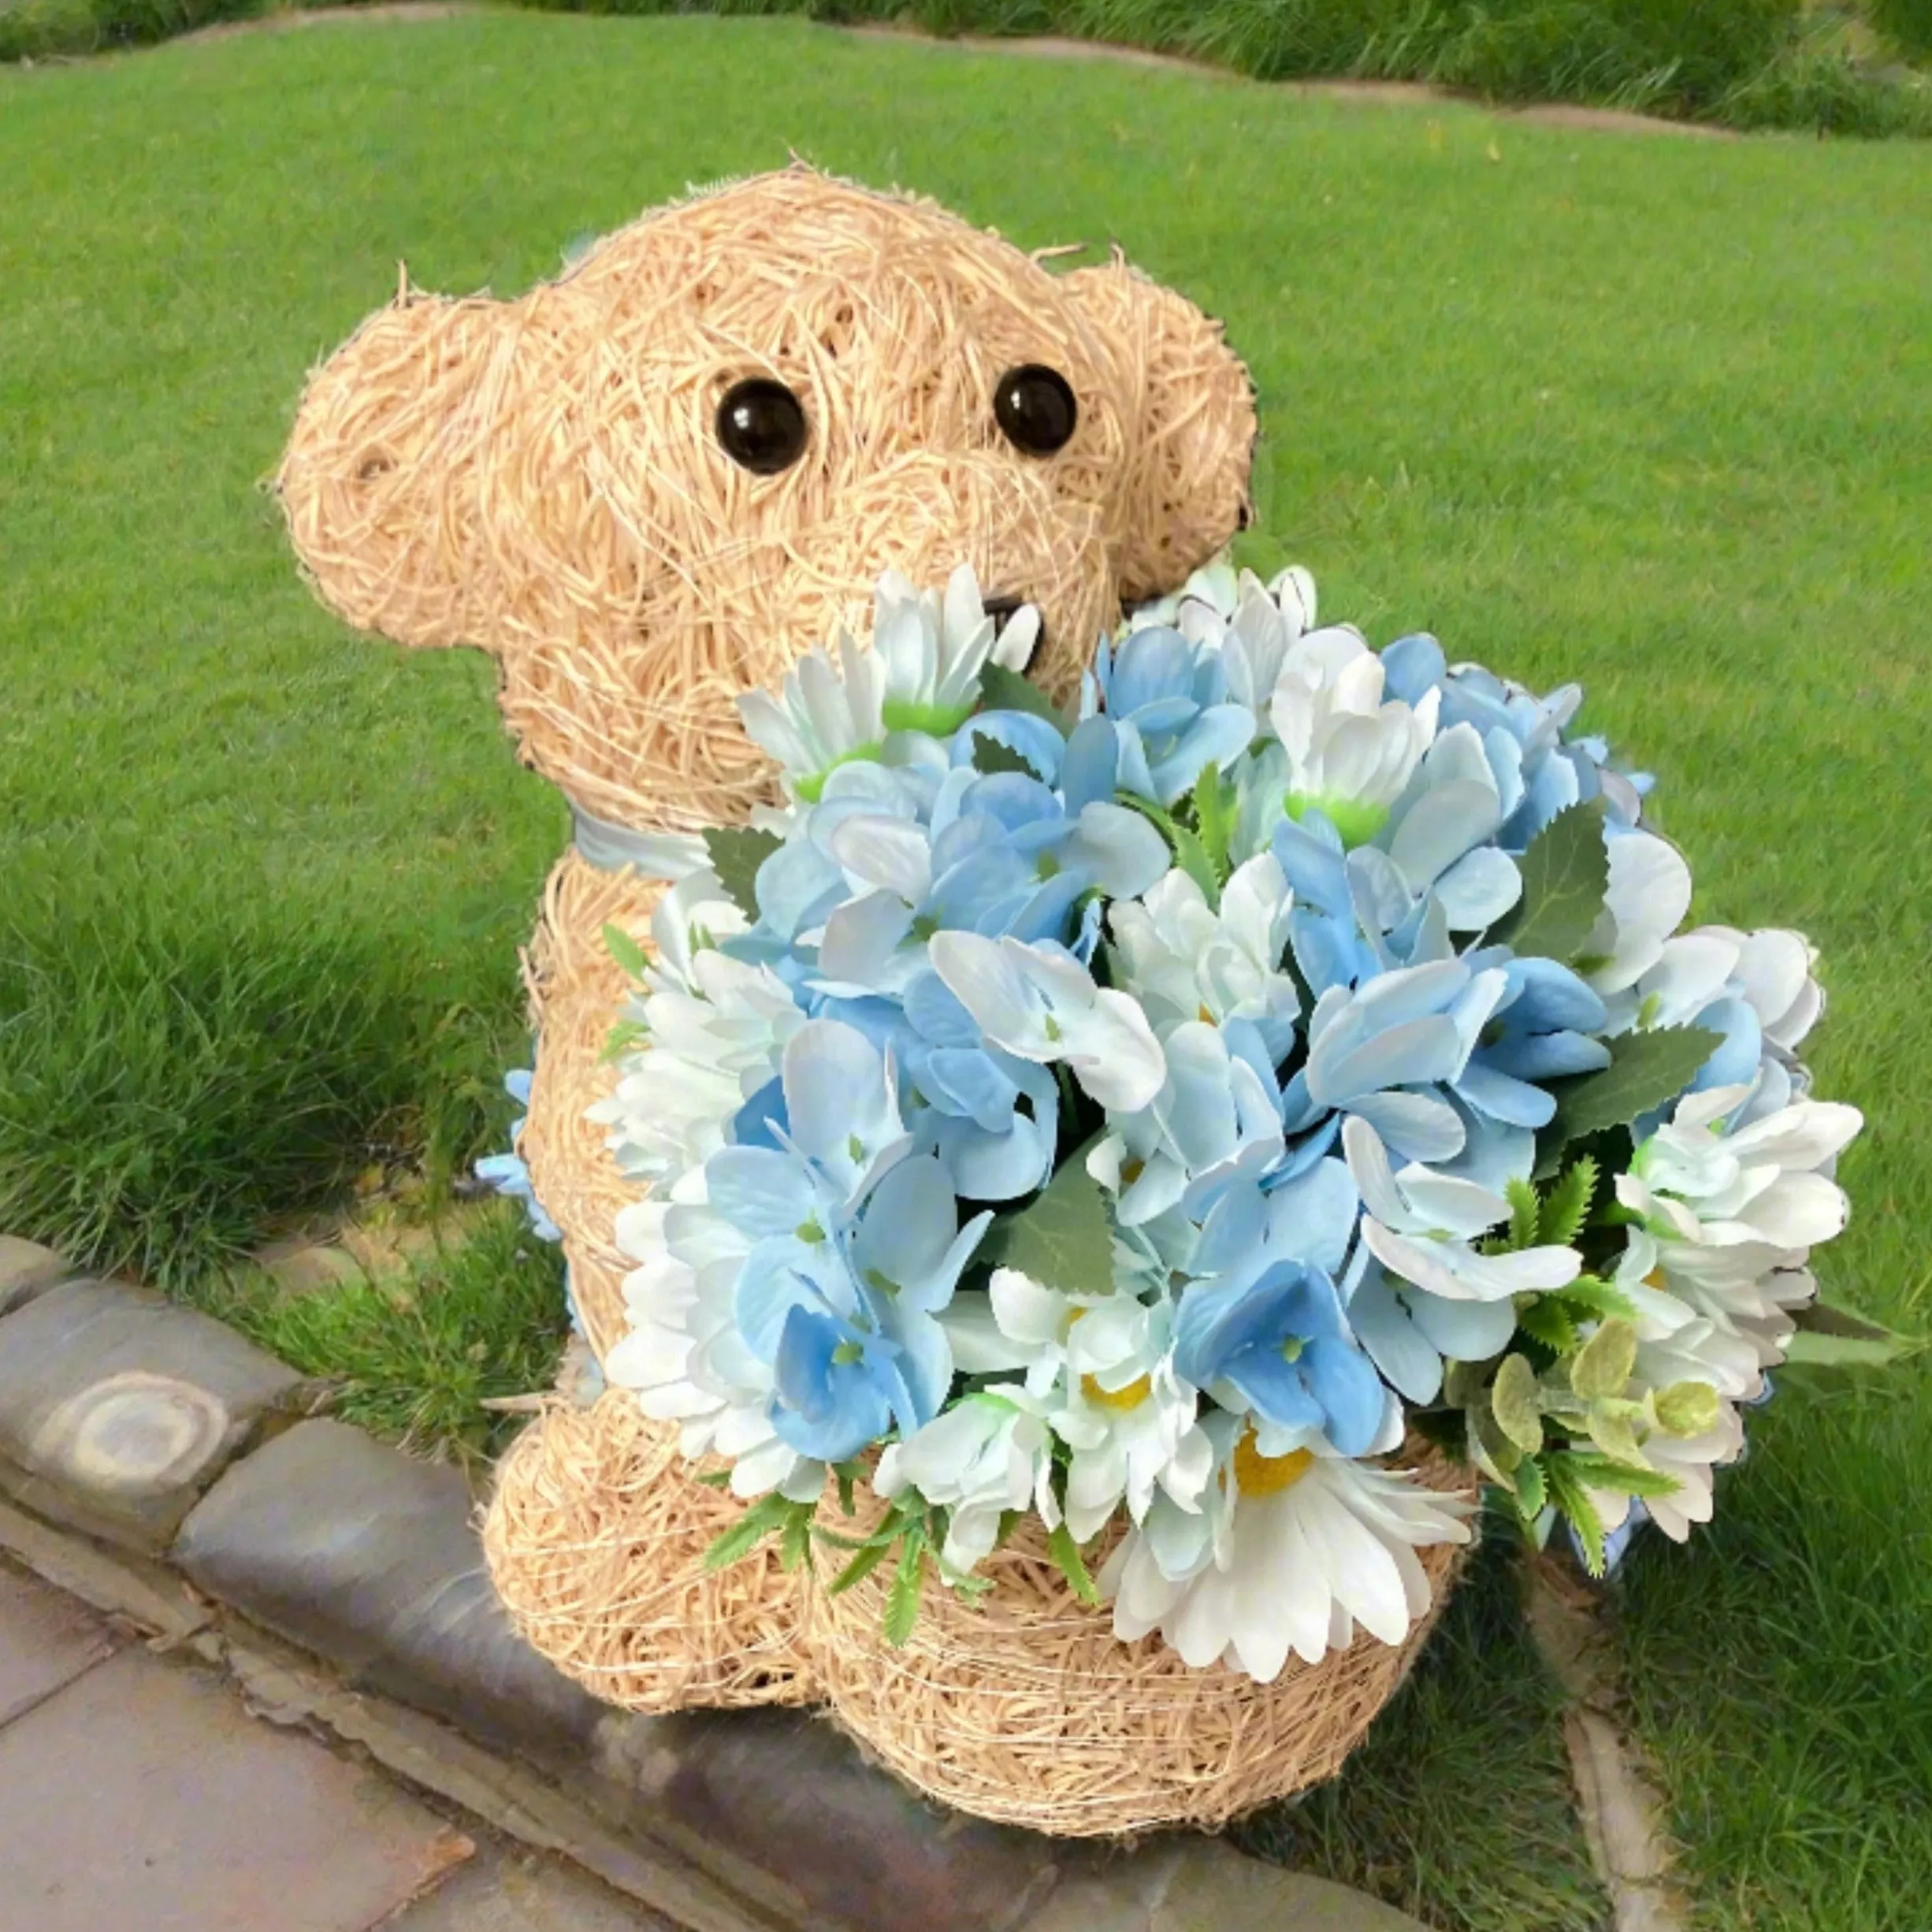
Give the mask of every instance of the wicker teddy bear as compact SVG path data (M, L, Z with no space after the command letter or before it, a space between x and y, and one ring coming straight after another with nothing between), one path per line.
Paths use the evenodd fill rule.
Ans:
M1248 375L1207 317L1121 262L1064 273L920 199L868 192L797 166L682 201L611 235L564 276L513 302L427 297L406 287L311 377L278 481L296 548L321 596L350 622L411 645L481 645L500 661L502 709L527 761L566 793L578 836L551 877L528 971L539 1046L522 1152L542 1205L563 1231L581 1321L600 1358L626 1332L616 1216L632 1194L586 1113L616 1077L600 1059L625 985L603 929L645 936L668 840L744 816L773 793L768 764L741 730L735 703L845 626L860 633L882 570L935 585L965 560L993 607L1034 604L1043 622L1031 674L1063 698L1123 604L1172 592L1243 521L1255 420ZM1244 1804L1331 1771L1414 1651L1363 1645L1271 1687L1185 1666L1155 1644L1118 1644L1104 1616L1068 1603L1058 1573L1020 1544L998 1555L985 1605L934 1605L909 1651L882 1658L868 1591L827 1601L766 1549L719 1572L701 1556L741 1507L688 1473L671 1432L614 1389L587 1411L559 1405L526 1432L502 1470L485 1536L499 1589L529 1640L600 1696L633 1707L830 1700L846 1726L921 1786L982 1813L1077 1834L1224 1819Z

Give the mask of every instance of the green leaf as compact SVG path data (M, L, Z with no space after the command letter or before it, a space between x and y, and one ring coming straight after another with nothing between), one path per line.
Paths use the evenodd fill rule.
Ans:
M1634 1327L1627 1319L1614 1317L1605 1321L1570 1363L1570 1380L1575 1393L1585 1400L1620 1397L1626 1388L1634 1365L1637 1338Z
M1569 1354L1577 1347L1579 1337L1575 1323L1559 1299L1549 1294L1524 1296L1517 1305L1517 1321L1520 1330L1559 1356Z
M1046 694L1019 673L990 662L980 672L981 709L1025 712L1046 719L1064 738L1070 735L1071 723Z
M613 959L632 977L641 979L648 968L649 958L639 942L615 924L606 922L602 929L603 941Z
M1697 1436L1715 1427L1719 1416L1719 1402L1715 1389L1707 1384L1689 1380L1676 1382L1655 1393L1652 1405L1659 1427L1668 1434L1684 1438Z
M1598 1072L1553 1082L1550 1089L1558 1100L1555 1115L1540 1137L1539 1178L1555 1172L1565 1145L1596 1132L1630 1125L1640 1116L1681 1095L1723 1038L1707 1029L1687 1027L1629 1034L1609 1042L1612 1064Z
M1024 755L983 733L975 735L972 761L973 769L984 775L1018 773L1037 778L1042 775Z
M1593 1275L1583 1274L1559 1291L1557 1297L1578 1320L1614 1316L1634 1319L1637 1311L1635 1303L1622 1290Z
M1536 1246L1541 1209L1536 1188L1529 1182L1513 1176L1506 1183L1506 1197L1511 1208L1507 1251L1518 1251Z
M1079 1547L1064 1521L1049 1536L1048 1551L1060 1568L1079 1600L1086 1605L1098 1606L1102 1599L1087 1568Z
M894 1579L888 1592L882 1621L882 1633L888 1644L900 1648L908 1641L917 1618L923 1581L926 1536L923 1528L915 1524L907 1529Z
M1515 1495L1518 1510L1525 1522L1532 1521L1544 1509L1548 1492L1540 1461L1533 1456L1525 1458L1515 1471Z
M1541 956L1566 964L1585 950L1603 912L1610 875L1604 826L1605 799L1599 797L1571 806L1557 814L1531 843L1518 862L1523 896L1492 931L1491 938L1507 942L1518 956Z
M747 827L708 828L703 834L708 859L726 894L749 920L756 921L760 916L755 894L755 878L762 863L784 842L775 833Z
M1507 1355L1499 1367L1491 1395L1492 1410L1497 1425L1511 1443L1531 1457L1542 1450L1544 1442L1540 1395L1535 1371L1527 1358L1518 1354Z
M1882 1369L1926 1348L1926 1339L1898 1333L1847 1310L1818 1302L1795 1312L1798 1325L1787 1347L1787 1366L1823 1369Z
M599 1057L600 1064L615 1064L649 1039L649 1027L641 1020L626 1019L619 1020L613 1026Z
M707 1549L704 1561L706 1570L723 1569L744 1558L764 1537L780 1528L793 1506L778 1492L772 1492L748 1507L735 1524L719 1535Z
M979 1247L979 1259L990 1266L1017 1269L1046 1287L1067 1294L1105 1295L1113 1290L1112 1235L1104 1191L1086 1170L1084 1145L1064 1161L1044 1189L1019 1212L997 1218Z
M697 1472L693 1479L704 1486L721 1490L728 1487L731 1473L727 1469Z
M892 1547L890 1543L875 1543L864 1545L842 1569L827 1588L827 1595L837 1595L847 1591L871 1573L881 1562Z
M1565 1476L1588 1487L1653 1499L1674 1495L1681 1486L1676 1479L1657 1470L1586 1451L1570 1451L1546 1459L1546 1472L1554 1481L1560 1469Z
M809 1555L812 1525L816 1507L815 1503L795 1504L783 1521L780 1547L782 1568L787 1573L795 1572L806 1562Z
M1549 1498L1573 1527L1583 1550L1585 1568L1592 1577L1602 1577L1606 1569L1604 1533L1601 1518L1573 1466L1578 1458L1554 1455L1544 1459L1543 1471Z
M1230 871L1230 849L1239 813L1235 789L1212 761L1200 773L1192 795L1200 843L1217 881L1224 881Z
M1638 1467L1648 1467L1643 1459L1643 1445L1637 1433L1637 1418L1622 1411L1636 1405L1618 1404L1589 1409L1585 1418L1585 1429L1595 1447L1614 1461Z
M853 1464L842 1463L834 1466L834 1472L841 1511L848 1518L855 1514L855 1484L857 1471Z
M1599 1180L1599 1164L1587 1154L1573 1161L1544 1198L1539 1216L1536 1243L1542 1245L1569 1246L1574 1243L1587 1221Z

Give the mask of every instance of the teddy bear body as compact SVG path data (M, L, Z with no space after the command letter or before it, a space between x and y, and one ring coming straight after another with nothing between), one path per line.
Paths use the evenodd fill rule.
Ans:
M1176 590L1243 522L1255 418L1248 376L1207 317L1120 261L1065 273L922 200L871 193L797 166L678 202L608 237L561 278L511 302L400 294L310 377L277 482L295 547L319 595L349 622L410 645L480 645L499 660L501 708L525 761L555 782L573 806L577 838L552 873L526 970L538 1041L523 1153L539 1199L563 1232L579 1317L600 1361L627 1332L618 1216L637 1196L587 1113L617 1082L603 1054L627 983L603 935L610 925L647 944L652 908L705 827L738 823L778 794L771 766L742 729L737 703L845 630L863 637L882 572L935 589L968 563L990 611L1035 606L1042 621L1029 674L1063 700L1124 606ZM1105 1617L1074 1605L1033 1524L995 1554L985 1605L935 1604L915 1670L881 1651L871 1586L825 1596L765 1544L720 1570L704 1554L744 1506L693 1477L672 1425L646 1418L629 1390L611 1388L588 1410L552 1407L505 1458L484 1533L493 1578L519 1629L559 1667L610 1701L634 1708L829 1701L845 1726L923 1789L984 1815L1076 1834L1224 1819L1332 1770L1406 1667L1427 1623L1402 1648L1360 1644L1265 1686L1227 1671L1191 1670L1151 1638L1120 1644Z

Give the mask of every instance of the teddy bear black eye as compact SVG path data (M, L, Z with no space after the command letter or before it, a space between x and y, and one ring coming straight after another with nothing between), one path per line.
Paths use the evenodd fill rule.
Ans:
M799 399L788 387L774 380L760 377L741 381L728 389L718 406L715 429L721 446L736 463L756 475L774 475L792 466L803 453L808 437L807 418Z
M1059 373L1042 365L1025 365L1008 371L1000 380L994 394L994 414L1001 430L1015 447L1027 455L1043 457L1054 454L1070 440L1077 423L1078 409L1072 388Z

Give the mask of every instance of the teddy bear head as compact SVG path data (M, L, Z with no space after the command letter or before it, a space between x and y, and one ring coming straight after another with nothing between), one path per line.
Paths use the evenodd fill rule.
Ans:
M798 166L694 196L610 235L563 276L514 301L400 293L311 376L277 481L295 544L322 599L351 622L411 645L480 645L500 660L502 708L527 758L589 813L641 830L689 829L740 819L772 789L769 762L742 732L735 701L846 627L863 633L875 581L889 568L924 586L969 563L994 613L1031 603L1043 619L1031 674L1062 697L1122 605L1174 589L1243 521L1255 418L1248 376L1207 317L1119 261L1066 273L922 200L867 191Z

